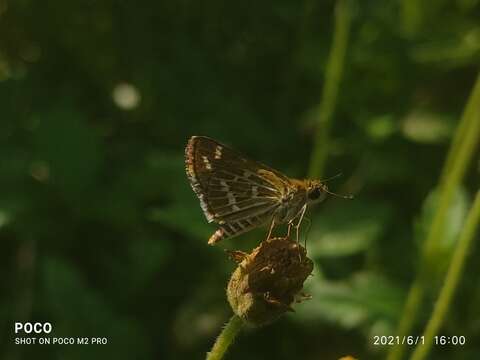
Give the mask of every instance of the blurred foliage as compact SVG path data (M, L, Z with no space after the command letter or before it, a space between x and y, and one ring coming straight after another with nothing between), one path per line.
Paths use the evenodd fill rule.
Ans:
M296 178L307 173L332 36L334 2L239 2L157 2L0 0L0 270L0 357L7 359L39 358L202 359L222 323L231 316L223 291L233 266L220 248L250 249L266 234L264 228L213 248L205 244L215 227L207 224L184 173L183 150L189 135L209 135ZM384 358L386 348L372 346L372 335L392 335L419 258L419 248L436 202L435 189L451 138L477 73L480 60L480 5L477 0L429 1L408 0L401 2L381 1L353 2L351 30L332 128L326 178L342 171L345 177L328 182L335 192L356 194L353 201L330 198L310 212L311 229L302 231L317 271L307 283L314 299L296 307L297 312L259 330L244 333L228 356L232 359L335 359L345 354L368 359ZM478 310L480 276L476 270L480 253L473 251L452 311L441 334L467 336L465 347L434 347L434 359L474 359L480 352L480 318ZM463 188L459 189L446 221L444 239L439 239L435 270L431 275L432 289L419 323L427 318L436 294L433 289L446 265L479 181L479 160L477 154ZM51 321L56 336L109 336L108 346L14 346L13 321Z
M436 266L441 267L445 267L448 263L449 257L454 247L455 243L462 228L469 208L468 196L462 189L458 189L446 219L445 230L442 235L442 237L437 239L434 250L436 259ZM427 228L431 225L433 215L433 211L436 207L438 202L437 196L437 192L435 191L429 194L424 202L422 210L419 219L414 223L415 237L418 245L425 240ZM445 261L441 261L442 257Z

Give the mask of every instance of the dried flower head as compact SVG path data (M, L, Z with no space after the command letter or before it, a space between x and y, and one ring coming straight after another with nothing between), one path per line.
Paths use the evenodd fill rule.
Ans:
M274 320L287 311L293 311L291 304L295 301L308 298L300 293L304 282L313 270L313 262L306 256L306 249L296 242L286 238L273 238L264 241L249 254L238 251L233 251L229 254L239 265L232 275L227 288L227 294L228 300L235 314L251 325L258 326L266 324Z

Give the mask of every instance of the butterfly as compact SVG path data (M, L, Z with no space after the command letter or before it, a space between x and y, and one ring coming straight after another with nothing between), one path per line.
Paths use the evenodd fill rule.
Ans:
M273 229L276 224L288 224L287 239L293 226L297 230L297 243L299 228L308 205L324 200L327 194L338 195L329 191L326 183L316 180L301 180L290 178L280 172L261 163L249 159L230 148L208 137L202 136L192 136L188 141L185 152L186 173L192 188L199 199L201 207L208 222L213 222L219 224L219 229L209 238L208 243L212 245L224 239L232 238L266 224L270 222L269 232L266 239L270 238ZM340 196L347 198L351 196Z

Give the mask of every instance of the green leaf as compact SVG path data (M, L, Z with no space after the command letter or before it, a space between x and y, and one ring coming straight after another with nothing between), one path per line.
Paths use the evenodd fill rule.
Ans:
M85 119L78 113L72 110L60 109L39 117L39 125L34 131L34 139L36 146L36 152L37 164L42 165L42 179L57 186L68 196L78 196L93 182L102 160L102 154L100 150L100 141L94 130L86 124Z
M209 276L206 280L198 282L195 288L184 301L180 304L174 315L172 330L172 334L176 342L183 347L191 347L206 340L215 336L219 329L230 315L231 311L225 303L224 293L207 285L212 281L217 281L220 279Z
M365 125L366 131L370 138L376 141L383 141L389 138L393 134L397 131L397 126L394 117L390 114L385 114L383 115L370 118L368 122L367 121Z
M452 118L442 114L417 109L412 111L403 121L402 126L402 131L405 137L415 142L431 144L436 143L442 143L449 139L452 136L454 128L454 123Z
M130 270L128 272L129 277L132 281L131 284L134 290L136 290L146 285L151 278L158 272L172 254L171 242L165 241L161 241L161 239L157 239L141 238L142 239L137 239L130 244L129 249L130 261L127 265Z
M140 162L126 165L116 176L113 183L99 192L97 197L91 200L94 205L86 209L95 217L103 220L107 219L112 222L123 225L130 224L134 226L146 216L154 220L157 210L165 210L174 203L183 203L187 200L194 200L195 196L189 185L185 172L183 155L176 153L163 153L155 152L146 154Z
M178 199L193 198L194 196L188 181L185 170L185 161L183 153L151 152L146 159L146 168L150 177L150 181L151 187L158 187L167 196L172 199Z
M480 57L480 29L475 23L470 27L457 30L457 34L453 33L447 38L435 39L431 39L412 48L410 55L413 60L419 63L432 64L436 64L445 67L454 67L463 66L467 64L473 64L477 63Z
M448 262L450 258L451 252L454 247L464 223L470 204L470 198L467 192L462 188L457 188L452 202L444 221L443 226L442 236L436 240L433 252L436 258L432 259L431 263L435 263L439 269L443 268ZM423 204L421 213L418 219L415 220L414 225L416 243L420 246L425 238L430 227L438 202L438 188L429 193Z
M209 236L215 231L215 227L208 224L199 205L192 201L193 202L182 204L177 202L171 205L160 208L151 208L147 215L149 220L160 223L167 227L190 237L199 239L208 240Z
M393 331L398 313L402 310L404 294L401 289L393 285L390 281L379 275L371 273L359 273L346 281L329 281L315 275L306 285L305 291L312 295L312 299L295 307L299 321L327 321L337 324L346 329L351 329L361 327L368 330L374 327Z
M325 209L312 220L312 230L307 234L309 241L309 255L313 257L324 256L330 256L334 257L351 255L360 252L365 251L371 246L373 242L380 238L390 217L389 207L382 204L375 204L356 199L331 208Z
M62 346L55 349L58 357L69 359L104 359L108 358L123 359L146 359L151 358L150 349L145 332L141 328L136 320L116 312L112 306L112 299L103 298L101 294L90 287L77 270L72 266L64 261L47 257L42 260L42 283L44 307L49 314L48 318L51 322L53 327L52 336L59 337L107 337L108 345L96 346Z

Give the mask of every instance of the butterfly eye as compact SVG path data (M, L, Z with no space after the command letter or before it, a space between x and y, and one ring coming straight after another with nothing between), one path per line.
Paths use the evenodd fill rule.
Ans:
M311 200L316 200L321 196L322 192L320 189L320 188L317 187L315 188L309 192L308 197Z

